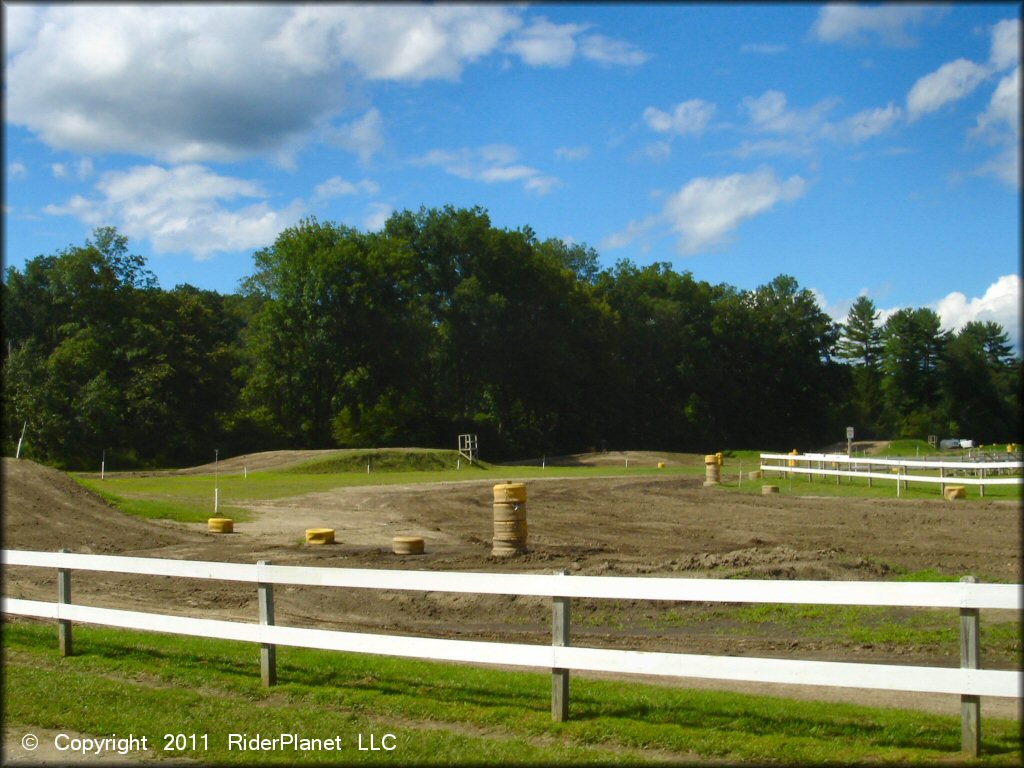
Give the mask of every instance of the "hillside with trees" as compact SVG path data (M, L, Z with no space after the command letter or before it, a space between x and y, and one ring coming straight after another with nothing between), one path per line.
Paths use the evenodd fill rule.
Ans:
M457 433L477 432L486 458L497 459L615 447L704 452L724 447L809 448L836 441L851 424L859 437L962 436L985 442L1019 437L1021 363L999 324L972 322L951 334L931 309L901 309L883 321L869 298L856 301L845 323L835 323L793 277L782 275L752 291L710 284L662 263L641 267L626 260L604 269L592 248L537 238L530 229L498 230L484 210L447 208L394 213L379 233L362 232L334 223L304 219L254 255L254 271L233 295L182 285L163 289L117 229L98 228L87 242L6 270L2 288L5 349L3 368L4 452L10 456L27 421L25 455L65 468L95 468L102 451L118 467L206 462L216 448L225 456L265 449L416 445L453 446Z

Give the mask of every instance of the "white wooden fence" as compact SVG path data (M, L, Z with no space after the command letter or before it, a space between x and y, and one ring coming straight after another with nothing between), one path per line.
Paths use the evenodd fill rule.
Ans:
M964 752L977 755L980 745L980 696L1021 697L1021 671L980 669L979 610L1024 608L1020 585L978 584L970 576L956 583L837 582L581 576L355 569L223 563L15 550L1 550L3 567L29 566L58 569L58 602L2 597L2 613L58 620L61 652L71 654L71 621L118 627L260 643L264 685L273 685L276 679L274 648L279 645L439 660L533 667L552 670L552 716L557 721L567 720L569 669L679 677L952 694L961 695ZM898 606L959 609L961 618L961 668L951 668L703 655L574 647L569 644L569 608L571 598L754 603ZM279 584L372 589L543 596L553 598L552 645L533 645L358 633L274 625L272 585ZM85 606L71 603L71 571L77 570L247 582L259 586L259 624Z
M760 469L763 473L773 472L786 476L798 475L835 477L838 481L841 477L866 479L870 487L873 480L895 481L897 494L911 482L939 484L941 494L947 484L978 486L982 497L986 486L995 485L1023 485L1024 478L1021 474L1024 462L1018 461L947 461L912 459L859 458L841 454L810 453L794 454L762 453ZM909 474L908 470L938 470L939 475ZM886 471L874 471L881 467Z

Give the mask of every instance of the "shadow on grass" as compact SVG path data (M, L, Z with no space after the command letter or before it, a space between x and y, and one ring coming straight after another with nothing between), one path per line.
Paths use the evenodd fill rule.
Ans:
M710 750L713 743L822 741L861 751L881 749L923 750L953 757L960 753L958 718L895 710L879 710L843 704L827 704L722 692L695 691L588 680L573 680L569 723L556 724L550 720L550 680L546 674L488 670L377 656L278 648L278 687L261 688L258 644L188 638L177 648L171 638L84 628L75 632L76 656L66 662L101 673L122 672L150 675L164 683L187 688L219 688L254 699L285 697L293 705L316 705L371 714L376 718L398 717L483 725L499 725L522 733L556 735L597 743L636 744L658 748ZM55 633L51 625L5 625L5 643L9 648L57 653ZM983 755L994 757L1020 752L1020 733L1002 724L984 731Z

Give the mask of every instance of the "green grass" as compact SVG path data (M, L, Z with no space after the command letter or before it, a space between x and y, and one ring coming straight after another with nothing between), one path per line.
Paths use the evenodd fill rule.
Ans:
M185 523L206 522L214 513L214 490L212 485L206 494L194 493L183 496L168 496L161 498L147 498L129 494L119 494L105 481L93 480L75 477L80 484L96 493L109 504L123 513L147 519L167 519ZM243 507L217 503L217 515L228 516L241 523L252 518L251 513Z
M4 726L72 731L95 735L134 733L148 736L151 746L162 747L164 733L207 733L209 749L174 753L206 764L384 762L403 764L564 764L708 761L778 763L951 762L959 759L960 719L917 712L814 702L573 677L569 723L553 723L550 716L550 675L290 648L278 648L278 686L268 690L259 685L258 645L79 626L75 628L76 656L59 658L53 625L10 621L4 625ZM344 751L268 753L228 751L228 733L270 736L293 732L305 737L341 737ZM987 717L983 720L982 764L1021 764L1020 723ZM394 733L395 752L358 751L357 738Z
M752 480L747 477L748 472L756 469L758 465L752 462L748 469L745 462L742 467L743 479L738 478L741 466L728 463L721 470L722 489L760 495L762 485L777 485L781 494L785 495L866 498L897 498L895 473L892 480L873 479L870 487L866 478L855 478L843 477L838 484L835 477L795 474L789 477L782 476L782 472L767 471L762 479ZM954 503L982 501L1018 501L1022 499L1022 485L1009 485L987 486L982 497L979 486L967 485L966 490L967 497ZM942 500L939 483L910 482L900 489L898 498ZM956 477L949 477L947 485L958 485ZM930 474L922 470L915 470L915 474Z
M392 450L388 448L375 450L343 450L325 458L308 461L280 470L283 473L306 475L311 474L328 474L353 472L364 473L369 465L370 472L398 472L443 471L455 469L459 466L465 465L467 470L484 468L491 465L478 463L472 465L455 450L418 449Z
M884 455L906 457L910 457L919 455L924 456L929 456L940 452L939 450L924 440L916 439L902 439L891 441L889 445L881 451L878 455Z

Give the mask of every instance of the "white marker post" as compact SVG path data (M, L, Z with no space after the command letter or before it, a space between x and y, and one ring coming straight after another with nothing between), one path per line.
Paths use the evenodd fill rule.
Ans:
M102 453L101 462L101 480L105 479L105 448Z
M16 452L16 459L20 459L20 452L25 433L27 426L27 420L23 423L23 428L17 445Z
M214 514L217 515L219 506L219 449L215 449L215 497Z

